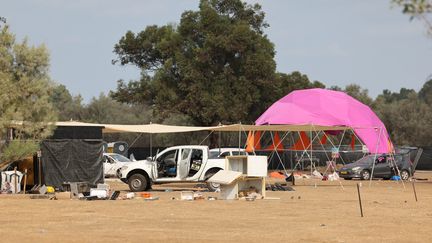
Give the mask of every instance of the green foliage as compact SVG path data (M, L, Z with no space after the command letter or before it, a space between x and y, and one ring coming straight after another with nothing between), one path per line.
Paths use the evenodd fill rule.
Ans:
M49 94L51 86L51 82L48 74L49 62L49 56L47 50L43 45L38 47L29 46L26 39L21 43L16 43L14 35L10 33L9 27L6 25L0 28L0 134L3 138L8 127L15 126L16 128L13 136L19 140L1 147L1 159L8 160L33 153L35 148L34 143L39 140L51 135L52 128L49 124L56 120L56 114L49 100ZM25 142L25 139L35 141L33 142Z
M34 154L38 149L39 151L39 144L37 141L31 140L22 140L16 139L18 140L13 140L11 141L6 145L2 151L2 155L1 158L7 161L13 161L20 160L28 156Z
M277 86L274 81L275 66L273 45L262 32L268 26L264 21L264 15L259 5L252 6L237 0L201 0L198 11L187 11L182 14L179 25L151 26L136 34L129 31L121 39L113 51L119 56L114 62L122 65L133 64L143 70L143 78L139 81L131 82L127 84L120 80L117 92L110 93L112 97L121 102L154 104L155 112L164 118L173 113L181 113L191 118L195 124L206 125L242 121L251 123L275 98L271 93Z
M151 122L151 109L144 105L129 105L118 102L107 96L102 94L97 98L93 98L89 104L85 107L84 114L84 120L88 122L102 123L123 124L143 124Z
M384 90L383 93L376 98L373 105L375 111L384 123L394 143L402 145L427 146L432 146L432 140L429 132L432 128L432 106L426 102L425 97L432 97L432 89L429 88L431 81L426 82L418 94L412 89L401 88L400 92L391 92L388 90Z
M432 36L432 0L391 0L394 5L402 7L402 12L405 14L409 15L411 20L415 18L419 19L424 22L427 28L427 32Z
M82 104L82 97L78 95L73 97L64 85L57 85L52 89L49 100L53 104L55 108L58 113L58 119L61 121L66 121L71 120L80 121L85 118L83 105Z
M273 92L275 91L280 92L274 97L278 99L282 97L295 90L301 89L316 88L325 88L325 85L318 81L311 82L307 76L307 75L301 73L297 71L296 71L289 74L281 73L277 73L275 79L275 83L279 86L275 88L277 89L270 91ZM273 103L276 99L272 102Z
M390 103L399 101L403 99L407 99L409 96L414 95L417 93L412 89L401 88L399 93L395 92L394 93L386 89L382 91L384 92L381 94L376 98L375 102L381 102Z
M432 145L432 141L428 132L432 129L432 107L418 99L417 94L414 92L409 94L406 98L402 98L398 100L394 100L391 102L383 102L384 98L377 99L375 106L375 110L386 126L387 129L390 134L392 139L395 144L405 145L428 146Z
M368 106L372 105L373 100L369 97L367 89L362 89L359 85L355 84L350 84L345 87L344 92L345 92L349 95L355 98L364 104L368 105Z
M275 73L274 46L262 32L268 25L264 20L265 15L258 4L250 5L237 0L201 0L198 11L189 11L183 12L179 25L148 26L141 32L135 33L128 31L113 48L118 57L112 62L123 65L132 64L142 69L142 76L140 80L127 82L120 80L116 91L109 93L112 98L123 103L152 105L157 123L163 121L175 114L185 115L194 125L215 125L221 123L251 123L276 100L296 89L319 87L325 87L320 81L310 82L306 75L296 72L289 74Z
M421 90L420 90L418 95L420 99L426 103L426 104L431 105L432 105L432 79L428 81L423 85L423 86Z

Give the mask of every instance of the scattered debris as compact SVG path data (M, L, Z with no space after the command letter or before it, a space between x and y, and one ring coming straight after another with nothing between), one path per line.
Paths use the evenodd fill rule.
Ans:
M194 196L194 200L203 200L206 198L200 193L194 193L193 198Z
M266 188L266 190L277 191L295 191L295 189L290 186L289 186L285 184L276 183L273 185L268 185Z
M52 195L48 194L42 194L44 195L38 194L32 194L34 195L30 195L30 199L47 199L52 200L50 199L55 198L55 195L51 194Z
M119 197L120 193L120 191L114 191L111 196L110 199L111 200L115 200Z
M286 179L286 177L283 173L278 171L273 171L275 172L271 172L269 175L269 177L273 178L282 179Z
M191 201L194 200L194 192L192 191L182 191L180 195L180 199L183 200Z
M2 193L17 193L21 192L21 181L23 177L24 174L21 172L16 170L16 168L15 167L14 171L2 171L0 175L1 179L1 189Z
M315 169L312 173L312 177L318 179L322 180L323 179L323 175L319 172L316 170Z
M209 190L207 184L202 183L198 183L200 184L196 184L194 187L194 190L198 190L202 192L208 192Z
M147 198L144 198L145 201L152 201L159 200L159 197L151 197Z
M135 198L135 193L134 192L130 192L125 195L125 199L131 199Z
M147 192L142 192L141 191L140 196L145 199L147 198L151 198L152 197L151 193Z

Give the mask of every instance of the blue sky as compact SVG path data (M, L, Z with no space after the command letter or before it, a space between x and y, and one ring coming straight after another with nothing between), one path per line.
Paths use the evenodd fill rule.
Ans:
M428 38L424 27L420 21L409 21L408 16L402 15L400 9L391 8L390 0L316 0L312 1L292 0L269 0L265 1L248 1L260 3L266 13L266 19L270 26L265 32L275 45L277 67L278 71L287 73L298 71L308 75L311 80L319 80L328 86L337 85L342 87L351 83L356 83L369 90L369 94L374 97L386 89L397 91L402 87L412 88L418 91L432 73L432 38ZM6 17L8 23L19 40L27 36L31 44L39 45L44 43L50 51L51 59L51 77L58 83L64 84L74 95L81 94L86 102L103 92L115 89L117 79L139 79L139 70L132 66L124 67L112 65L111 61L115 56L112 51L114 46L127 30L138 31L142 30L148 25L161 25L178 22L183 11L197 9L199 0L125 0L121 1L107 0L31 0L11 1L1 3L0 16Z

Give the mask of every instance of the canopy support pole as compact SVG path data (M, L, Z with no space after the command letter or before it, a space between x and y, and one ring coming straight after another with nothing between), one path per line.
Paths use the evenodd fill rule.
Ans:
M149 138L150 144L150 157L154 157L152 155L152 133L150 133L150 140Z
M376 150L375 148L375 153L373 162L372 167L372 171L370 177L369 183L369 187L370 187L372 182L375 166L375 162L377 157L378 147L378 143L379 143L382 131L382 128L380 127L379 133L376 144L375 143Z
M242 128L241 130L242 125L241 127L241 121L240 124L238 136L238 150L240 155L241 145L241 132Z

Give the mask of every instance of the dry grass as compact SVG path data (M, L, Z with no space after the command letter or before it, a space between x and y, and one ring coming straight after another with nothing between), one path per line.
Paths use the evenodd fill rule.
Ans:
M419 201L415 202L411 184L406 184L404 188L401 182L387 181L373 181L370 188L368 182L362 182L362 195L365 218L361 218L357 199L356 184L360 181L342 181L344 189L337 182L319 181L297 181L296 192L267 192L267 196L280 198L280 200L234 201L185 201L171 200L171 197L179 197L180 191L164 192L166 186L155 186L152 195L161 197L159 201L145 201L141 199L108 201L50 200L32 200L22 196L0 195L0 206L2 210L0 233L2 242L145 242L158 241L183 242L187 241L208 242L219 242L223 241L242 242L276 241L281 242L432 242L432 173L419 173L415 176L429 179L416 184ZM110 181L111 187L127 192L127 186L120 182ZM193 185L168 185L176 189ZM218 195L213 193L204 193L205 196Z

